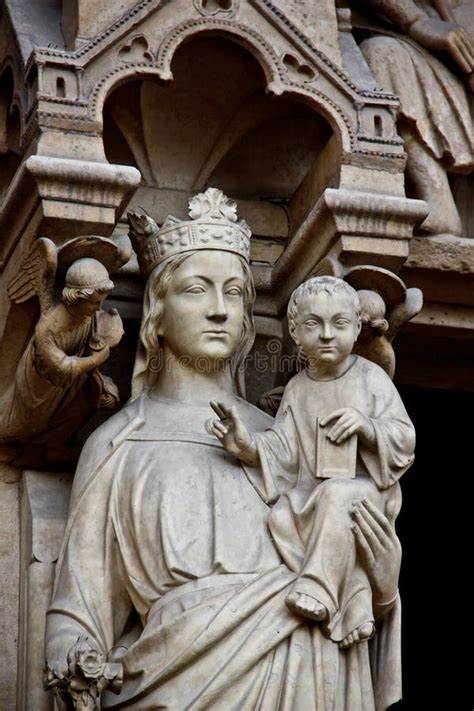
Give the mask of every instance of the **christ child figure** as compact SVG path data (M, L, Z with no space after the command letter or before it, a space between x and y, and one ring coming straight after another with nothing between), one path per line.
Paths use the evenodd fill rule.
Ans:
M308 279L291 296L288 309L289 332L306 360L306 366L287 385L273 426L263 433L250 433L235 408L228 408L222 403L210 403L220 419L213 421L212 429L227 451L241 460L252 483L271 508L268 522L273 538L283 560L297 575L286 597L286 604L292 612L321 623L324 633L344 648L371 638L375 630L374 622L395 600L381 600L377 590L373 590L357 555L353 516L361 500L380 513L393 526L401 504L399 478L411 465L414 458L415 432L401 399L389 376L378 365L352 352L361 328L360 304L357 292L341 279L325 276Z

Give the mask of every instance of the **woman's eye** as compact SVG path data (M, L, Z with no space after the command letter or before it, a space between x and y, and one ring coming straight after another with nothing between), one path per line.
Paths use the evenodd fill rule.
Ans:
M226 293L229 295L234 296L241 296L242 294L242 290L238 287L232 287L228 289Z
M343 319L340 319L335 322L336 324L336 326L343 327L347 325L348 325L349 322L347 320Z
M189 287L185 290L187 294L188 293L194 294L203 293L205 292L205 288L203 286L199 285L194 285Z
M305 326L311 328L316 326L317 324L318 323L314 320L309 320L305 322Z

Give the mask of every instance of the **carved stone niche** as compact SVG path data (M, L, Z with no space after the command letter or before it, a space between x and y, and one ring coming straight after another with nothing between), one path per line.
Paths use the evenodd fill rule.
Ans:
M404 188L405 150L394 125L398 102L394 95L378 91L334 1L326 0L316 3L261 0L210 1L168 0L113 4L86 0L68 0L62 6L66 45L41 39L28 51L14 91L21 97L19 145L23 158L0 211L0 229L4 237L0 251L0 309L6 321L10 307L1 286L12 278L16 265L37 237L87 233L109 235L124 209L143 205L160 224L170 213L184 218L187 196L214 184L238 201L238 210L252 227L252 265L258 292L256 311L259 333L281 330L279 323L289 294L330 249L351 265L372 262L397 271L406 259L413 227L426 215L423 201L406 200ZM142 292L131 264L116 294L123 315L138 320ZM130 202L131 194L140 182L136 197ZM119 222L117 232L127 229Z
M260 344L268 338L281 338L281 318L290 293L328 251L333 249L350 264L373 262L397 271L405 259L414 224L425 216L425 203L404 198L397 139L393 131L393 105L354 103L351 119L338 123L348 106L347 98L334 94L330 104L323 104L322 90L329 92L328 64L322 67L292 25L282 21L267 28L273 44L283 47L279 57L260 53L260 37L220 14L213 17L223 32L210 35L200 32L205 20L181 25L187 43L177 44L178 28L172 34L174 51L171 59L160 49L171 74L165 83L150 71L140 76L137 72L109 93L103 107L103 134L105 154L111 163L135 165L143 178L128 208L143 207L160 225L169 213L185 219L190 195L211 185L220 187L237 202L239 212L252 228L251 261L257 288L256 318ZM130 319L139 320L142 289L133 261L118 278L115 295ZM131 52L151 52L152 44L144 28L120 49L123 62ZM366 140L374 126L374 116L382 116L386 151ZM353 155L345 152L343 135L351 120L361 142ZM124 234L128 229L123 216L114 234ZM275 31L275 27L286 32L285 42ZM250 11L240 4L243 18ZM383 171L384 162L391 167Z
M381 93L357 71L351 77L349 69L363 65L362 54L351 44L351 62L344 66L339 47L338 20L333 2L305 3L273 3L268 0L242 0L238 2L189 2L182 0L154 3L122 4L119 18L108 3L96 3L92 14L89 1L72 0L63 4L63 26L67 14L73 18L68 49L36 48L25 71L41 89L38 106L28 106L23 134L24 143L33 142L37 154L105 163L103 139L107 143L107 127L103 121L105 101L119 85L134 80L157 82L164 91L149 92L145 106L139 106L144 116L152 110L159 124L166 118L161 116L181 81L179 53L186 43L212 35L225 41L229 58L233 53L232 45L239 45L258 64L263 77L261 88L271 96L302 103L330 125L334 140L323 161L318 150L318 167L326 166L331 174L315 178L314 170L291 208L292 234L328 185L353 190L357 184L357 192L373 191L404 197L403 176L404 156L402 143L395 130L396 96ZM211 147L206 125L193 116L194 103L190 94L190 103L172 116L175 130L184 130L188 121L199 138L192 146L192 154L205 146L213 150L200 178L230 150L231 128L236 129L235 141L242 139L242 129L255 119L256 108L252 101L242 105L230 124L222 123ZM129 153L124 162L138 166L142 172L144 186L149 184L148 150L140 151L141 131L140 120L130 126L130 106L122 105L123 115L114 119L125 126ZM200 88L207 86L215 93L208 105L211 128L216 128L214 110L225 94L210 74ZM241 91L246 83L246 72L240 72L237 79L223 75L224 89ZM387 251L391 256L394 248L399 260L406 256L406 240L403 236L399 244L387 241ZM176 190L176 186L161 181L158 188ZM266 199L277 200L279 195L263 192ZM160 93L167 100L153 103ZM175 174L179 181L181 166L177 164ZM191 189L200 189L204 186L198 181ZM300 183L293 182L292 196Z

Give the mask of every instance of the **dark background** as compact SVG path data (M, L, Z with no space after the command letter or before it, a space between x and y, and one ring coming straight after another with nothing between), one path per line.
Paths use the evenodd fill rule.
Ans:
M403 545L403 558L400 585L402 601L402 629L403 701L391 707L391 711L440 710L455 711L474 708L473 636L470 630L474 597L472 593L473 561L471 523L473 519L474 433L473 419L474 393L398 387L417 432L416 460L413 466L402 478L403 504L397 523L397 531Z

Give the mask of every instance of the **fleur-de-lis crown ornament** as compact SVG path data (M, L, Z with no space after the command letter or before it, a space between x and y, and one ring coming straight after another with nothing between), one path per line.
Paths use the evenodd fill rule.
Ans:
M220 189L209 188L203 193L198 194L189 200L189 220L181 220L169 215L161 227L143 210L128 212L129 234L142 272L146 278L158 264L175 255L200 249L213 249L234 252L249 261L251 229L243 219L238 220L236 203L225 195Z

